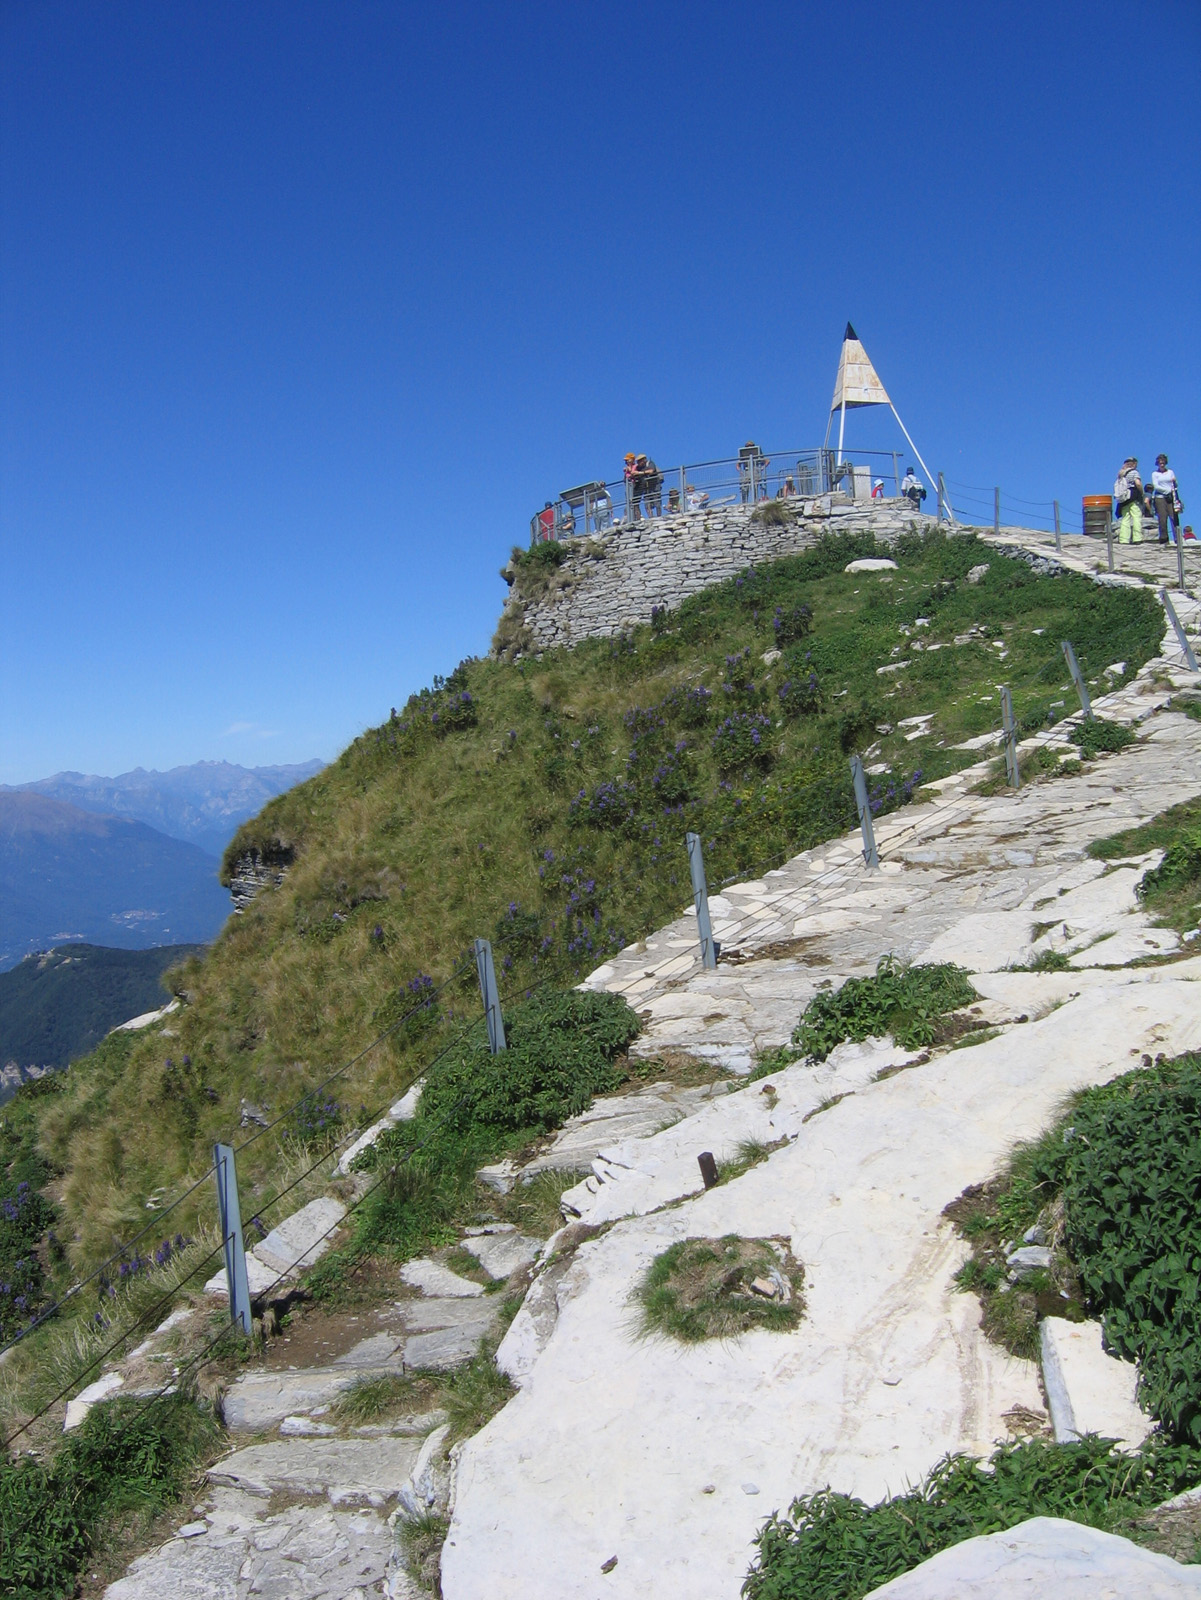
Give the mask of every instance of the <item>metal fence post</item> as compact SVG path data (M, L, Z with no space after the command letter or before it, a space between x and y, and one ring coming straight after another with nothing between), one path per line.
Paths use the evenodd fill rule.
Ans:
M944 509L947 503L944 478L944 474L940 471L937 475L938 514L938 520L941 524L944 516Z
M999 487L994 487L994 533L999 535L1000 525L1000 510L1001 492Z
M1091 720L1093 715L1088 690L1082 675L1072 644L1065 640L1060 644L1079 697L1084 717Z
M251 1306L237 1184L234 1149L228 1145L216 1142L213 1155L220 1223L222 1234L231 1319L240 1324L247 1337L252 1333Z
M1061 537L1061 529L1060 506L1058 500L1053 501L1054 519L1054 528L1056 548L1058 552L1062 552Z
M1000 689L1002 720L1005 737L1005 758L1008 785L1016 789L1020 787L1020 777L1017 744L1017 731L1009 686L1003 684Z
M1111 514L1108 520L1107 527L1107 544L1108 570L1111 574L1114 570L1113 537L1113 518Z
M679 496L681 513L687 511L687 486L686 482L687 468L682 464L679 470L680 481Z
M1175 540L1178 570L1178 587L1181 592L1185 592L1183 553L1183 533L1181 516L1178 515L1175 520Z
M899 473L898 453L894 451L892 454L894 473L894 488L896 496L900 497L900 485L901 479Z
M717 953L711 927L701 839L695 832L686 832L686 840L698 927L702 964L706 968L715 968L717 964Z
M493 1055L503 1052L506 1048L503 1020L496 981L491 944L488 940L476 938L474 942L474 947L480 991L484 1007L490 1051Z
M1165 587L1160 589L1160 597L1183 653L1188 670L1198 672L1197 660Z
M860 757L857 753L851 756L850 764L858 813L863 840L863 855L866 863L870 868L879 867L879 857L875 839L866 780Z

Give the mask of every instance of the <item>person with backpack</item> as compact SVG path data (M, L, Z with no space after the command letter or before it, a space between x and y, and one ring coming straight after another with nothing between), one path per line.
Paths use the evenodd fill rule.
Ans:
M1119 513L1119 543L1142 543L1142 518L1145 495L1136 457L1128 457L1123 463L1114 485L1114 497Z
M1151 486L1154 508L1157 520L1160 544L1175 543L1180 533L1180 513L1183 509L1179 496L1175 473L1169 468L1167 455L1161 453L1156 459L1156 465L1151 475ZM1169 522L1173 531L1169 537Z
M902 496L909 499L915 511L920 511L922 503L927 496L927 490L915 473L911 465L900 485L900 491Z
M630 521L637 522L641 519L640 503L642 488L642 481L637 465L637 458L633 452L627 452L624 459L624 477L626 486L627 508L627 515Z

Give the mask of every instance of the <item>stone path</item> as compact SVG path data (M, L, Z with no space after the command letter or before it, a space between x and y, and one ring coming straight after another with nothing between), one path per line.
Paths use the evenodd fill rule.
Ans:
M446 1413L436 1408L356 1426L339 1418L336 1402L360 1384L416 1371L445 1371L471 1358L496 1322L501 1297L432 1258L408 1262L401 1275L413 1294L377 1308L342 1351L334 1350L324 1366L282 1366L286 1339L272 1342L268 1364L241 1374L223 1397L224 1418L229 1432L245 1441L208 1470L209 1494L171 1540L133 1563L126 1576L106 1590L107 1600L240 1600L252 1596L284 1600L413 1600L420 1591L406 1570L396 1535L397 1520L418 1515L444 1504L449 1484ZM470 1228L461 1242L496 1284L533 1262L540 1245L505 1223ZM292 1245L305 1245L294 1226Z
M739 960L706 973L696 961L694 922L687 916L593 974L589 984L625 993L647 1018L639 1053L682 1048L745 1071L758 1050L784 1042L816 988L874 969L879 954L960 962L976 974L975 1020L997 1031L981 1044L914 1059L885 1040L839 1048L820 1069L799 1064L711 1102L664 1131L621 1139L599 1151L588 1179L564 1195L565 1209L601 1236L569 1229L561 1259L553 1248L497 1355L521 1392L462 1452L442 1572L446 1600L498 1600L686 1593L698 1600L733 1600L752 1558L752 1537L768 1511L826 1483L872 1500L917 1480L947 1451L986 1452L1007 1435L1007 1415L1046 1414L1036 1365L1009 1357L981 1337L977 1302L952 1287L966 1249L940 1215L950 1199L995 1171L1014 1141L1038 1135L1066 1095L1159 1053L1201 1048L1201 956L1164 962L1180 941L1151 927L1132 890L1153 856L1117 865L1091 861L1084 846L1201 791L1201 724L1165 709L1172 688L1195 682L1164 658L1096 706L1099 713L1139 725L1140 743L1075 777L989 798L967 792L983 768L943 783L934 802L889 816L876 828L884 869L869 874L850 836L714 899L715 934ZM797 1331L692 1347L640 1337L631 1295L652 1259L676 1239L727 1234L788 1237L806 1272L806 1317ZM696 1158L703 1149L727 1160L746 1139L781 1147L738 1180L704 1193ZM1045 973L1006 970L1048 948L1066 953L1070 970Z
M724 961L714 973L698 967L694 916L688 914L593 974L590 984L624 993L646 1018L636 1052L648 1061L676 1048L743 1075L763 1049L784 1043L816 988L874 968L879 954L960 961L976 973L974 1019L997 1033L974 1047L915 1058L886 1039L839 1047L819 1069L797 1064L742 1089L725 1081L684 1090L667 1081L593 1103L520 1170L504 1162L483 1175L501 1191L548 1168L584 1175L564 1199L569 1225L544 1250L503 1223L469 1230L460 1242L495 1281L534 1266L534 1284L497 1354L521 1391L478 1437L448 1451L445 1415L436 1409L353 1428L338 1419L337 1399L360 1382L465 1361L494 1324L498 1298L436 1259L406 1265L407 1296L381 1307L315 1367L272 1363L243 1374L224 1397L226 1422L240 1444L210 1472L210 1492L178 1533L106 1591L113 1600L318 1596L344 1600L414 1596L388 1521L442 1506L454 1513L442 1563L446 1600L569 1600L602 1594L735 1599L763 1516L822 1482L873 1498L918 1478L947 1450L988 1450L1015 1413L1042 1412L1037 1370L983 1341L975 1299L951 1291L964 1248L940 1219L945 1202L995 1169L1013 1140L1037 1134L1065 1093L1154 1054L1201 1046L1201 956L1141 967L1131 961L1172 954L1176 936L1153 929L1132 896L1145 860L1108 868L1083 856L1084 845L1201 790L1201 725L1164 710L1173 686L1191 683L1172 638L1160 659L1096 710L1141 726L1141 743L1074 778L986 799L968 791L981 769L943 781L935 798L877 823L883 868L867 873L854 835L834 842L710 900ZM652 1257L678 1237L726 1233L788 1236L806 1271L806 1316L796 1332L685 1348L639 1337L629 1295ZM280 1225L253 1253L265 1273L315 1257L336 1216L328 1196ZM738 1180L702 1193L696 1154L707 1149L725 1163L747 1139L777 1148ZM1071 970L1044 974L1005 970L1046 948L1065 952ZM1090 571L1097 553L1064 540L1063 565ZM1158 579L1163 553L1147 546L1125 559ZM1182 594L1176 608L1195 632L1201 607ZM393 1105L381 1127L413 1113L415 1093ZM1068 750L1064 725L1033 740ZM1039 549L1038 536L1006 533L1001 538ZM165 1357L152 1338L142 1362Z

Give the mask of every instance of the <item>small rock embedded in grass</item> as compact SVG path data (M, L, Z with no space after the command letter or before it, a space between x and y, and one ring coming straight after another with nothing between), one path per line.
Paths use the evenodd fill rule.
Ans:
M785 1332L797 1327L803 1314L803 1267L793 1258L784 1241L727 1236L721 1239L705 1238L680 1240L654 1259L635 1295L641 1305L645 1330L662 1332L687 1343L712 1338L733 1337L756 1328Z

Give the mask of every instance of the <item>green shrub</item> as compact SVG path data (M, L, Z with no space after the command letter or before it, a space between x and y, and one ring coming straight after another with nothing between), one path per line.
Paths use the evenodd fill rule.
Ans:
M443 1128L548 1132L588 1107L594 1095L615 1089L622 1079L611 1063L639 1032L639 1020L624 999L613 994L575 990L536 997L511 1008L506 1017L507 1050L492 1057L484 1043L465 1045L432 1068L423 1091L417 1123L436 1123Z
M1065 1132L1066 1202L1069 1247L1091 1309L1103 1312L1106 1345L1140 1364L1140 1395L1145 1408L1178 1438L1201 1446L1201 1056L1188 1055L1149 1071L1127 1074L1109 1093L1084 1097Z
M1136 887L1138 899L1145 901L1162 893L1177 891L1201 882L1201 831L1170 845L1159 866L1146 872Z
M132 1514L152 1515L178 1500L188 1487L197 1464L215 1444L220 1434L210 1410L181 1393L147 1403L128 1401L93 1407L80 1430L67 1436L49 1465L30 1457L0 1461L0 1593L40 1600L66 1600L75 1594L77 1577L90 1552Z
M1135 742L1135 736L1125 725L1099 718L1094 717L1083 720L1069 735L1070 740L1081 748L1082 758L1089 760L1095 759L1098 754L1116 752Z
M765 715L738 712L723 719L712 738L711 744L717 768L724 773L742 771L752 767L770 764L774 753L772 743L772 723Z
M1033 1442L1000 1446L985 1464L961 1455L944 1460L913 1490L870 1507L857 1498L826 1489L794 1500L787 1515L773 1514L757 1536L758 1561L741 1589L746 1600L855 1600L962 1540L1005 1530L1033 1516L1059 1517L1106 1529L1121 1527L1131 1515L1194 1485L1201 1472L1201 1451L1171 1446L1153 1438L1136 1456L1123 1454L1109 1441L1089 1437L1076 1444L1050 1445Z
M904 965L888 954L879 960L875 977L848 980L837 990L817 994L805 1009L791 1041L809 1057L821 1061L843 1040L860 1041L868 1037L889 1034L905 1049L921 1049L935 1042L938 1034L937 1018L978 998L964 970L952 964Z

